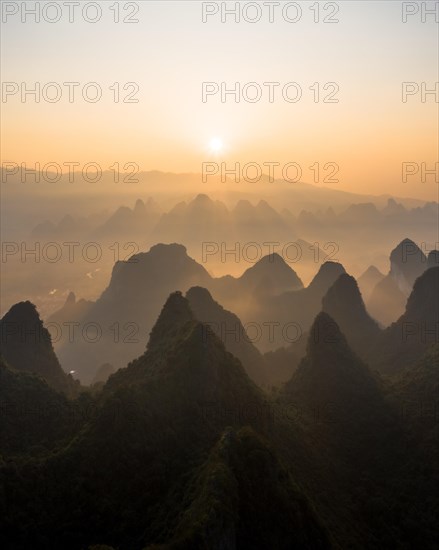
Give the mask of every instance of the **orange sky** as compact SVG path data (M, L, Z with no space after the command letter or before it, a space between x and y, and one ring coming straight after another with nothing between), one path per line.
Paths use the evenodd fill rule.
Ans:
M3 82L20 90L2 99L2 160L32 165L36 162L97 162L105 169L116 163L136 162L142 170L200 172L203 162L249 163L279 163L279 178L284 165L294 162L301 166L303 181L356 192L414 197L437 201L439 175L422 177L422 163L430 171L438 160L438 104L431 93L422 99L422 82L431 90L439 79L437 72L437 29L431 17L423 23L419 14L402 23L400 2L341 2L337 24L314 23L310 3L302 3L302 17L295 25L280 19L271 24L265 16L254 25L245 21L221 23L219 14L202 23L200 2L150 2L141 4L136 24L114 24L108 11L108 3L102 3L103 18L93 26L79 19L70 25L64 18L57 23L22 23L18 16L9 17L3 28L2 48ZM253 82L264 92L259 102L252 102L241 92L238 102L230 95L222 102L220 92L201 100L205 82L228 88ZM33 87L38 81L42 89L47 82L55 82L63 91L59 102L50 104L41 94L39 104L29 95L24 103L19 97L23 89ZM134 82L138 90L133 96L137 103L114 103L114 82L120 83L121 98L134 89L122 90L125 83ZM103 99L89 104L80 93L87 82L98 82ZM299 84L302 96L295 104L284 99L281 91L290 81ZM338 103L324 103L325 83L336 82ZM415 82L420 90L402 102L402 82ZM402 182L402 163L418 163L419 171ZM324 181L326 162L340 166L334 181ZM79 82L73 103L69 103L65 82ZM224 145L216 155L208 145L217 136ZM271 103L265 82L279 82ZM322 169L317 183L309 167L317 162ZM319 87L319 99L316 103L316 81Z

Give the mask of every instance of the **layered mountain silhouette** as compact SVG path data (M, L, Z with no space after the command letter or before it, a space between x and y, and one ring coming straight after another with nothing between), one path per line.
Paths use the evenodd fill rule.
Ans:
M391 252L390 259L390 276L397 282L399 289L407 295L411 292L415 280L423 273L426 268L427 259L419 247L411 240L406 238Z
M342 274L330 288L322 300L322 310L332 317L337 323L353 350L362 357L366 358L370 352L371 346L374 346L381 333L381 331L377 323L368 315L360 292L357 283L353 277L347 274Z
M407 298L411 291L416 278L424 272L427 267L427 259L421 249L411 240L406 238L397 245L392 251L390 255L390 270L387 276L378 283L370 295L367 306L372 316L385 325L388 325L399 317L403 313Z
M329 547L327 537L306 498L295 485L275 454L262 439L270 435L272 419L263 413L264 395L249 379L239 361L226 351L220 339L195 319L188 302L180 293L173 293L167 300L152 331L147 350L141 357L113 375L105 386L95 416L72 442L57 453L48 456L39 466L37 476L32 467L19 471L0 472L6 491L11 491L20 475L21 491L6 505L0 504L3 527L1 536L3 547L11 548L6 542L14 530L14 547L26 546L30 540L34 548L46 548L48 543L65 548L76 548L92 543L139 550L153 544L163 544L167 547L202 547L228 544L232 547L243 547L249 542L256 548L276 547L289 549L293 543L309 549ZM18 510L22 510L20 526L13 524ZM24 506L31 485L34 498ZM262 519L255 531L254 515Z
M269 377L268 367L263 357L257 348L252 343L249 336L238 317L232 313L224 309L221 305L214 301L208 290L200 287L193 287L185 294L191 309L197 319L204 324L210 327L213 332L222 340L226 348L230 352L241 361L251 379L262 385L268 383Z
M432 425L416 434L417 419L407 425L399 407L408 394L420 397L424 388L435 381L435 355L426 355L410 379L394 387L381 381L352 350L334 318L321 311L311 325L305 357L284 388L270 396L252 382L239 359L230 353L214 329L199 319L206 315L235 321L235 317L215 303L205 288L170 293L151 331L146 350L126 367L112 374L103 388L84 400L93 406L93 414L73 426L63 411L73 406L30 373L17 373L3 364L0 369L2 398L16 396L18 402L61 402L61 414L52 414L46 436L35 422L11 416L4 431L7 443L5 455L28 453L26 460L0 462L0 481L8 499L0 500L0 544L5 548L83 548L100 545L130 550L149 548L292 548L403 547L407 545L433 548L437 537L435 487L437 471L428 452L436 431ZM362 308L355 281L342 273L327 291L324 302L343 314L346 296ZM411 316L424 314L432 269L419 277L409 300ZM249 349L237 348L240 354Z
M279 254L274 253L263 257L253 265L245 270L243 274L239 277L226 276L211 280L210 287L214 295L226 306L234 309L251 317L253 311L258 309L263 301L287 291L303 289L303 283L294 271Z
M44 326L34 305L28 301L18 303L11 308L0 321L1 347L0 352L6 362L17 371L24 371L36 374L46 381L51 387L68 395L74 394L78 387L78 383L74 381L72 377L66 374L61 367L53 348L50 334Z
M51 315L47 320L49 324L55 324L60 326L62 333L62 328L65 327L65 323L68 323L72 321L77 321L85 317L87 313L94 303L88 300L81 299L77 300L74 292L69 292L66 300L62 307Z
M388 395L384 384L350 348L337 323L326 313L322 312L316 318L311 328L306 355L279 397L280 403L296 412L295 419L302 427L312 450L324 458L323 480L319 479L317 471L314 480L327 495L335 510L341 501L347 525L351 522L347 517L352 514L352 520L356 525L356 534L362 541L359 546L372 546L380 539L380 546L403 546L410 539L414 545L419 532L409 527L418 521L430 525L434 515L423 513L420 493L424 493L425 499L437 511L437 500L430 480L436 476L432 457L426 457L419 439L407 437L405 420L401 416L401 408ZM403 481L411 467L423 460L428 472L418 473L416 488ZM390 530L386 518L390 502L395 507L393 511L404 518L394 531ZM360 504L360 495L374 494L379 491L381 501L375 500L370 509ZM404 503L401 507L394 501L397 492ZM347 541L338 540L342 547L346 547ZM334 534L338 531L334 525ZM337 533L343 538L345 534ZM379 509L382 515L376 513Z
M359 277L357 281L363 298L366 303L368 301L376 285L384 279L385 275L379 271L376 267L372 265Z
M124 238L128 240L137 240L141 238L145 239L147 235L157 223L162 213L161 209L154 199L150 198L145 202L139 198L132 209L128 207L124 206L119 207L102 225L96 228L92 235L96 239L104 239L111 240L117 235L118 239Z
M315 406L333 404L339 421L343 420L348 421L350 417L350 408L361 407L360 396L364 406L373 408L379 394L378 386L376 381L366 366L350 348L336 321L325 312L321 312L317 316L311 328L308 341L306 355L291 379L285 386L285 393L289 398L293 398L306 407L308 411L312 411Z
M149 333L160 311L161 306L169 293L177 289L184 291L195 285L207 286L211 278L205 269L187 255L185 247L173 243L173 245L155 245L149 252L135 255L126 262L117 262L114 266L109 285L96 302L87 307L85 314L82 308L78 315L72 314L69 321L78 323L77 336L72 342L64 340L57 351L64 367L69 370L77 370L81 379L89 384L97 367L104 362L109 362L117 368L125 366L127 362L142 353L148 340ZM83 332L90 322L101 335L97 341L83 336ZM66 314L62 312L55 315L51 319L58 319Z
M109 285L96 302L77 301L72 293L61 310L50 316L49 321L65 328L62 332L65 337L57 349L64 368L77 371L82 381L89 383L98 365L108 362L119 368L125 366L127 362L143 352L151 329L160 310L161 305L169 293L178 289L184 292L194 285L207 288L222 305L255 323L258 312L269 306L271 297L293 289L301 289L303 285L297 275L279 255L275 254L264 257L237 278L228 276L216 279L210 276L204 267L188 256L186 248L179 244L163 245L154 245L149 252L135 255L128 261L115 263ZM87 326L94 331L98 330L100 335L97 341L87 342ZM77 323L76 336L72 341L67 341L69 323Z
M378 368L384 372L390 374L399 372L419 360L428 348L439 342L439 267L432 267L423 273L415 282L413 290L408 299L405 311L401 317L384 331L377 347L374 351L374 359Z
M276 323L280 326L274 332L275 338L271 341L266 337L264 344L264 349L272 351L277 348L282 347L291 348L290 352L296 349L300 358L305 349L303 336L309 329L315 317L321 309L322 299L328 290L341 274L345 273L345 268L338 262L324 262L308 286L300 290L285 292L271 299L270 304L265 306L264 312L261 316L261 323L268 320Z

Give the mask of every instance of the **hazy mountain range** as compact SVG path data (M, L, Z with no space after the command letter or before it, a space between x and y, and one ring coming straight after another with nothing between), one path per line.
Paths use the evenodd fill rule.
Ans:
M8 404L2 430L1 487L6 498L0 499L0 539L3 548L92 547L96 545L125 549L227 548L294 548L435 547L437 539L437 424L431 416L438 389L438 339L430 332L428 341L417 337L405 343L401 338L401 327L423 322L439 327L437 304L439 297L439 267L428 268L415 281L403 317L384 331L367 315L356 280L328 265L309 287L323 291L330 277L334 278L308 331L304 357L275 391L257 387L270 365L247 340L227 341L231 326L243 327L237 316L221 307L204 287L192 287L185 295L172 291L163 301L143 353L112 375L104 386L79 387L68 397L56 389L60 370L46 329L37 347L33 341L32 323L42 325L34 306L28 303L17 304L2 320L1 401ZM115 306L135 309L127 294L113 294L114 288L137 294L142 285L152 286L155 261L181 258L177 270L188 283L194 275L210 281L204 270L187 257L183 247L159 245L139 260L151 275L147 282L144 271L126 271L128 265L116 265L111 284L96 307ZM17 330L25 326L21 354L16 354ZM363 361L353 350L353 346L370 359ZM160 276L161 289L172 283ZM286 294L308 290L300 287ZM67 307L77 306L71 297ZM373 369L378 365L385 378Z

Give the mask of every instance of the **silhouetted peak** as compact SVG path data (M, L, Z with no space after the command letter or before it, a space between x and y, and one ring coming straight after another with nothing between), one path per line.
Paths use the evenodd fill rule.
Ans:
M199 194L195 197L194 202L204 203L208 202L212 202L209 196L204 193L197 193Z
M353 350L359 354L364 356L379 334L380 330L376 322L368 315L356 280L351 276L347 274L342 274L328 290L322 301L322 310L328 314L336 321Z
M24 324L41 324L40 316L35 305L29 301L24 301L13 305L10 309L5 315L2 320L4 322Z
M307 348L308 354L317 351L325 350L325 352L338 346L347 346L347 342L338 325L330 315L322 311L316 317L311 328Z
M341 215L341 217L347 220L355 219L357 222L363 220L373 219L377 217L378 211L374 203L359 203L350 205Z
M285 261L282 256L276 253L272 253L263 257L251 267L245 271L241 277L241 280L261 283L261 278L270 277L273 283L282 287L293 288L302 288L303 286L302 282L295 272Z
M325 310L334 306L339 308L341 303L346 307L353 308L364 307L363 301L361 295L357 282L353 276L343 273L328 290L323 299L323 309Z
M58 390L67 392L74 391L74 385L73 380L68 378L62 369L53 350L50 334L43 325L35 305L27 300L14 305L3 318L0 322L1 342L1 352L4 358L10 366L17 370L34 372L43 377L53 387Z
M193 203L199 205L204 205L209 204L213 202L207 194L200 193L193 199Z
M199 303L204 305L209 302L213 302L213 299L210 293L206 288L199 286L194 286L189 289L186 294L186 299L191 303Z
M29 345L34 346L52 348L49 332L44 327L35 305L29 301L25 301L13 305L0 321L1 329L1 344L4 351L12 346L22 346L23 349ZM16 366L15 362L12 361L12 366ZM8 355L4 356L8 359Z
M385 214L390 214L390 215L403 213L407 211L406 210L402 204L396 202L393 198L389 198L386 205L382 211Z
M185 246L177 243L166 244L160 243L151 247L149 253L153 256L158 257L171 256L175 255L177 257L187 256L187 250Z
M75 293L71 291L72 292L69 292L68 296L65 303L65 306L74 305L76 302L76 297Z
M188 300L184 297L180 291L176 291L169 296L163 307L155 325L151 331L150 338L148 345L148 349L158 346L165 346L168 341L176 336L186 324L194 320L194 316L190 308Z
M411 240L406 238L397 245L392 251L390 257L391 268L390 269L390 274L397 282L400 289L404 292L408 294L416 279L427 267L427 259L421 249Z
M417 258L420 259L423 255L425 259L425 257L423 253L416 243L408 238L404 238L392 251L390 257L390 261L395 263L404 264L408 262L412 261Z
M134 213L138 215L140 214L144 214L146 213L146 209L145 204L142 199L137 199L137 200L134 207Z
M346 272L342 264L338 263L339 262L325 261L321 266L318 272L313 279L310 284L308 288L325 293L333 283L337 280L339 276L346 273Z
M360 278L369 279L384 278L385 275L375 266L371 264L361 276Z

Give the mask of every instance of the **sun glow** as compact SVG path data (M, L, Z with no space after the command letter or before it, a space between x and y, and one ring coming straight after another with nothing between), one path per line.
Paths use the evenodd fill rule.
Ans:
M224 145L222 139L218 137L215 137L210 140L209 147L210 151L217 154L223 151L224 147Z

